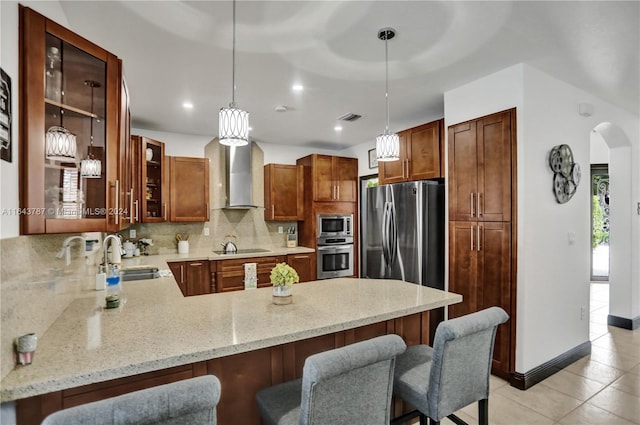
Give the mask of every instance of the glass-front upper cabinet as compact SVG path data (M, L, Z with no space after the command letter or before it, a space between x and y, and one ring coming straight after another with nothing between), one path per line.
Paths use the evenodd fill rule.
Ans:
M121 126L129 124L121 119L121 63L117 57L28 8L20 7L21 42L20 55L22 73L20 94L21 142L21 233L28 234L118 230L128 213L124 194L130 185L119 180L119 153Z

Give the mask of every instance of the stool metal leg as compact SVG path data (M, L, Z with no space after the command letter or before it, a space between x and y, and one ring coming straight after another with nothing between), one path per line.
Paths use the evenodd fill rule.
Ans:
M487 425L489 424L488 417L488 399L483 399L478 401L479 424L480 425Z

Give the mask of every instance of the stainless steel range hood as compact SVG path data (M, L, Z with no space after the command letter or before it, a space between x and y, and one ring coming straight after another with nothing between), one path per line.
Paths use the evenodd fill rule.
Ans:
M237 147L225 147L226 165L226 204L224 208L237 209L242 209L259 208L253 204L252 163L252 153L254 142L251 142L249 145Z

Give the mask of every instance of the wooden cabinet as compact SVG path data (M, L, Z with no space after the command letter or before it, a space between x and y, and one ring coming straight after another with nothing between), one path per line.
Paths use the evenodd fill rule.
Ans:
M512 130L512 123L515 119L515 111L507 111L460 124L449 127L449 214L451 220L471 221L510 221L512 206L512 145L515 134Z
M500 326L497 333L493 359L494 369L508 372L511 341L511 329L515 320L511 306L512 302L511 237L511 224L504 222L458 222L449 223L450 246L449 251L450 264L449 291L463 295L463 302L449 307L449 318L457 317L493 306L500 306L512 317L508 322Z
M169 157L169 167L170 181L169 190L170 194L169 211L170 222L204 222L209 220L209 158Z
M287 264L295 269L299 276L300 282L306 282L316 280L316 252L312 253L292 254L287 256Z
M265 211L264 213L266 221L292 221L303 220L304 207L303 206L304 184L303 167L299 165L269 164L264 166L264 195Z
M120 138L129 130L120 128L128 125L128 121L121 118L121 62L116 56L28 8L19 5L20 23L19 53L20 61L19 89L20 107L20 208L26 212L21 215L21 234L61 233L118 230L126 206L121 203L126 188L120 184L119 168ZM100 160L99 171L93 175L80 172L82 161L89 159Z
M142 136L133 135L131 139L136 151L137 169L137 176L139 184L139 190L137 202L134 201L134 209L137 211L139 207L138 221L149 223L164 222L168 221L168 185L164 151L165 147L164 143Z
M444 173L443 164L443 146L444 120L438 120L433 122L409 129L398 133L400 140L400 160L396 161L382 162L378 163L379 184L386 184L443 177Z
M244 290L244 263L257 263L257 287L266 287L271 286L270 277L271 269L278 263L286 262L286 256L267 256L269 257L241 258L214 261L217 269L216 278L217 292L224 292L238 290Z
M297 164L305 167L305 198L307 198L306 190L309 188L311 192L310 196L313 201L319 201L323 202L330 201L353 202L357 202L357 190L358 168L357 159L353 158L314 154L297 160Z
M168 262L169 267L184 296L190 296L207 294L216 292L215 280L215 276L210 273L210 267L208 259L200 261Z
M515 207L515 110L508 110L449 127L448 149L449 167L449 290L463 295L463 302L449 307L449 317L457 317L493 306L501 306L510 316L510 320L498 328L493 357L492 372L506 379L510 379L515 367L515 302L516 285L514 269L516 261L516 238L515 225L512 221Z

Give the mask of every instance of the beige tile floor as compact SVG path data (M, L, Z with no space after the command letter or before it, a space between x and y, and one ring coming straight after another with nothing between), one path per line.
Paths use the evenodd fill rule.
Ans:
M525 391L516 389L503 380L492 376L490 382L489 419L490 425L584 425L599 424L622 425L640 424L640 328L632 331L606 326L608 310L608 283L591 283L590 330L592 345L592 354L575 362L564 369ZM471 425L477 424L477 403L460 410L457 415ZM454 423L446 419L440 423L449 425Z

